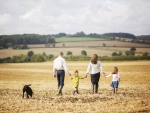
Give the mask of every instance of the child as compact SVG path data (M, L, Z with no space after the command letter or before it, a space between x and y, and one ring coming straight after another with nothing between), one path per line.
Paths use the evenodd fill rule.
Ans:
M112 82L110 86L112 87L115 94L117 93L119 83L120 79L119 73L118 72L118 68L116 67L115 66L113 71L112 74L110 74L104 77L106 78L112 76L113 78L112 77Z
M72 84L73 89L74 87L73 94L74 95L76 91L77 95L79 93L78 89L79 83L79 79L84 79L84 78L78 75L78 71L77 69L74 73L74 76L71 76Z

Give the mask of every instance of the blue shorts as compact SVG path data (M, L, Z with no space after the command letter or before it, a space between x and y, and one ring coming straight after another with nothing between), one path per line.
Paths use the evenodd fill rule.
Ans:
M109 85L113 88L118 88L119 82L117 81L112 81L111 85Z

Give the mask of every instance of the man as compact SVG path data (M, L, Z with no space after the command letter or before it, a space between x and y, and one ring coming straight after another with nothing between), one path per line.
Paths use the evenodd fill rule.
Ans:
M55 79L57 74L58 87L59 91L58 89L58 95L62 95L62 89L64 85L65 74L65 70L71 77L71 74L70 74L66 64L65 58L64 60L63 56L63 52L60 52L59 56L54 60L53 67L53 72Z

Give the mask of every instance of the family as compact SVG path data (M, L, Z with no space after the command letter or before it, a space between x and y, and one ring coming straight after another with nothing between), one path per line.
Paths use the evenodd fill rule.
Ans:
M72 77L66 64L65 58L64 60L63 56L63 52L60 52L59 56L54 60L53 67L53 73L55 78L57 78L58 84L58 95L62 95L62 90L64 85L65 73L66 71L71 77L73 90L73 96L76 92L77 94L79 93L78 88L79 83L79 79L83 79L87 77L89 73L90 73L92 88L92 93L95 94L93 93L98 93L98 89L99 85L98 85L100 77L100 69L103 74L104 74L105 78L112 76L112 82L110 86L113 88L113 92L116 94L118 90L119 80L120 82L120 77L118 72L118 68L116 67L114 67L113 72L110 74L106 76L106 75L100 62L99 60L98 62L98 58L97 54L94 54L90 60L89 64L87 68L86 75L83 77L79 76L78 73L79 73L77 69L76 71L75 69L74 74Z

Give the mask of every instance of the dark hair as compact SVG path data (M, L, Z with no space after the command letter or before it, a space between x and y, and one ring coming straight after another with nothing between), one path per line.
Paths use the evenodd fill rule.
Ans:
M78 70L75 70L74 73L78 73Z
M91 59L91 63L96 64L97 64L98 57L97 54L94 54L92 58Z
M114 67L114 69L112 73L113 74L117 74L118 72L118 68L116 67Z

